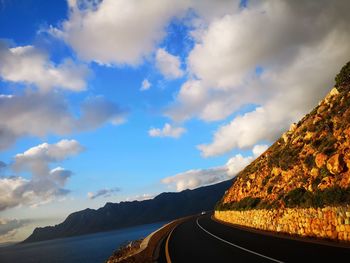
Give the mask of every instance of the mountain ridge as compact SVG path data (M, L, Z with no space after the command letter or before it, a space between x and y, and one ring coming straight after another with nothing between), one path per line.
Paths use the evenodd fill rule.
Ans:
M201 187L191 190L188 189L180 192L168 192L162 193L150 200L138 201L125 201L117 203L107 202L104 206L97 209L92 209L88 208L83 210L71 213L63 222L54 226L50 226L35 228L33 232L23 243L28 243L87 234L112 230L122 228L151 223L171 220L188 215L199 213L202 211L212 210L215 204L221 197L231 184L234 178L226 181L211 185Z

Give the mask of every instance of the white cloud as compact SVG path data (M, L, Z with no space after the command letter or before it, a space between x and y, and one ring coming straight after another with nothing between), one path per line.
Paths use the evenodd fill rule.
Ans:
M10 219L0 218L0 243L12 241L16 240L15 239L14 237L19 229L30 223L32 221L25 219L19 219L21 220L15 219Z
M26 163L33 161L39 161L37 160L48 162L55 162L60 161L66 158L71 155L75 155L83 150L83 148L77 141L73 140L67 140L65 139L60 141L55 144L44 143L31 148L26 151L22 153L16 154L15 159L15 165L19 164Z
M162 48L159 48L156 53L156 66L160 72L165 76L163 77L170 79L174 79L182 77L184 73L181 69L181 65L180 58L177 56L172 55Z
M117 105L108 101L102 97L93 97L86 100L82 103L80 118L76 118L70 111L67 103L58 93L38 93L28 92L20 95L0 96L0 149L5 149L13 144L18 138L29 135L42 137L49 134L67 135L73 132L94 129L107 122L114 124L118 124L125 118L125 112Z
M110 188L103 188L105 189L101 189L94 193L95 192L88 192L87 195L89 199L94 199L98 197L102 197L105 198L110 196L120 191L120 188L114 188L108 189Z
M27 199L28 194L25 196L20 196L15 193L16 189L21 189L24 185L28 184L29 181L21 177L0 177L0 188L1 192L0 199L0 211L4 210L8 208L17 206L18 205L24 201L24 199Z
M89 98L82 103L81 108L81 114L82 116L80 120L76 123L77 129L82 130L88 130L93 129L99 126L104 123L109 122L114 125L118 125L124 123L126 114L125 110L121 109L118 105L112 102L107 100L102 96L98 96Z
M202 186L218 183L222 181L227 180L235 176L257 157L262 150L268 146L262 145L257 145L252 148L253 156L249 156L245 157L240 154L235 155L228 160L225 165L217 167L205 169L199 169L189 170L182 173L177 174L173 176L167 177L161 180L162 183L167 185L171 188L175 188L178 192L187 189L193 189Z
M331 87L335 75L346 62L350 53L350 30L348 26L350 19L344 12L350 8L349 1L338 1L334 4L327 1L308 1L307 3L295 1L265 1L263 2L249 2L248 7L239 12L234 11L211 21L205 31L201 28L197 33L196 43L188 58L188 70L191 77L181 88L174 103L165 113L176 121L185 120L194 117L198 117L206 121L223 120L249 103L259 105L255 110L234 118L231 122L218 128L211 143L198 146L204 156L213 156L222 154L236 148L248 148L263 140L273 141L290 125L312 109ZM264 70L257 75L255 71L258 66Z
M199 16L195 18L200 21L196 21L194 22L204 24L208 23L225 15L229 12L230 13L235 13L239 11L239 4L240 0L200 0L201 1L196 0L192 0L191 2L191 6L193 9L198 15Z
M224 165L223 167L219 167L207 169L201 169L191 170L168 177L161 180L162 183L167 185L170 187L175 187L176 191L181 191L187 189L192 189L196 188L200 186L211 184L227 179L227 169Z
M62 140L54 144L43 143L37 146L33 147L22 153L15 155L13 162L11 166L16 175L22 172L28 172L32 175L30 179L26 179L20 176L0 177L0 211L20 205L28 205L35 206L49 202L59 196L66 195L69 191L64 188L68 179L72 174L72 172L61 167L50 169L50 165L62 161L83 151L83 147L75 140Z
M252 146L257 142L264 139L272 141L282 131L274 127L286 120L282 119L289 116L283 116L282 112L277 120L277 116L267 114L264 108L259 107L255 111L247 113L242 116L238 116L230 123L219 128L214 134L213 143L206 145L199 145L198 147L201 151L203 156L206 157L215 156L223 153L228 152L234 148L247 148ZM277 112L272 111L272 113L277 115Z
M178 138L187 131L185 130L187 129L180 127L175 127L171 125L168 123L166 123L162 129L156 128L151 128L148 132L150 137L169 137Z
M105 0L95 5L88 5L83 8L79 8L76 1L69 1L69 19L63 22L61 29L53 28L50 31L57 36L65 40L77 53L83 60L94 61L104 64L122 64L137 65L154 50L156 45L165 35L165 27L172 17L182 12L187 5L186 1L154 0L136 1L138 0Z
M32 46L20 46L13 48L9 48L2 42L0 42L0 76L3 80L14 82L21 82L27 84L34 84L42 90L44 91L48 91L54 88L58 88L67 89L73 91L80 91L85 89L86 85L86 79L89 72L86 66L82 64L75 64L72 60L66 59L62 63L57 65L50 61L47 55L43 52L38 50Z
M127 201L142 201L152 199L157 195L153 194L149 194L145 193L145 194L138 195L130 197L128 197L124 200Z
M256 157L258 157L263 153L269 148L269 146L264 144L260 144L262 145L255 145L252 150L253 155Z
M144 79L142 82L140 90L143 91L150 89L151 85L151 83L147 80L149 79Z
M228 160L226 164L227 171L227 175L230 177L232 177L236 175L245 167L254 160L254 157L252 156L244 157L240 154L238 154Z

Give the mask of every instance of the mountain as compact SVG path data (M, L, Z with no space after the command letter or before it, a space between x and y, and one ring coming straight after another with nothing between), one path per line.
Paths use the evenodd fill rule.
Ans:
M320 208L333 206L346 206L350 203L350 69L350 61L342 69L336 78L336 85L322 101L308 114L296 124L292 124L290 129L286 132L263 154L240 172L233 184L216 206L216 210L240 210L263 209L294 208Z
M220 183L191 190L186 190L176 193L161 193L152 200L112 203L108 203L103 207L96 210L92 209L87 209L70 214L63 222L57 225L44 227L35 229L31 235L22 242L34 242L52 239L86 234L110 230L138 225L170 220L204 211L212 210L215 204L221 197L232 183L232 179Z

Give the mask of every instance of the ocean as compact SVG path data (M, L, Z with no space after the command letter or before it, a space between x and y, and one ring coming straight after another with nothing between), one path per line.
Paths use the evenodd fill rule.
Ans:
M92 263L105 262L120 245L129 241L136 240L145 237L152 232L164 225L166 223L162 223L148 224L134 227L105 232L74 237L51 240L25 244L20 244L4 247L0 247L0 263L6 263L12 262L21 263L48 263Z

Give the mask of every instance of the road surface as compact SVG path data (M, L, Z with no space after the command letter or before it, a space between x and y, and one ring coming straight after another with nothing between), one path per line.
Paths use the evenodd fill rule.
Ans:
M211 214L203 215L189 220L177 226L164 240L161 245L158 262L171 262L175 263L182 262L257 262L261 263L264 262L350 262L350 247L340 246L334 246L321 243L302 241L294 239L286 238L276 235L266 235L261 231L251 231L221 224L211 219Z

